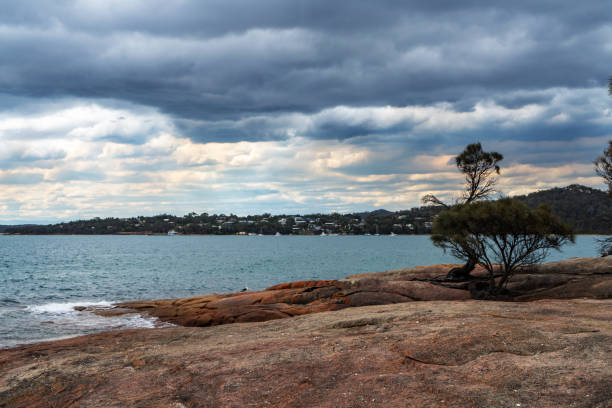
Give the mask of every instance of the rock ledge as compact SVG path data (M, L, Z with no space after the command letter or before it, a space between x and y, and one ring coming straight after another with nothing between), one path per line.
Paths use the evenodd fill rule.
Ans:
M270 287L263 291L226 294L214 294L187 298L128 302L115 305L113 309L92 309L96 314L109 315L138 312L156 317L165 322L188 327L201 327L232 323L264 321L361 306L391 304L418 301L445 300L467 300L472 298L466 283L440 282L450 268L457 265L436 265L376 273L350 276L342 280L301 281L281 284ZM545 299L589 298L598 299L612 298L612 257L602 258L577 258L528 267L516 274L507 286L512 295L505 300L523 301ZM477 269L472 275L484 275L485 271Z

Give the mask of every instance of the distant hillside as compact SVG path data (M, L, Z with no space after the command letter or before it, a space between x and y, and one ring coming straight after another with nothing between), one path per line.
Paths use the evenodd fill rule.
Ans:
M351 235L374 234L386 235L395 234L430 234L433 217L442 210L438 207L421 207L398 212L391 212L383 209L359 214L337 214L276 215L266 214L244 216L201 213L191 213L184 216L177 216L166 214L146 217L116 218L97 218L47 225L14 226L6 228L6 233L13 234L168 234L260 235L289 235L308 235L341 234Z
M116 218L95 218L51 225L0 226L0 233L27 234L165 234L169 232L183 234L213 234L217 235L254 234L272 235L277 233L298 235L343 234L357 235L366 234L426 234L431 232L432 221L443 208L434 206L426 206L396 212L380 209L374 211L348 214L275 215L265 214L242 217L235 215L196 213L191 213L181 217L167 214L148 217ZM571 185L564 188L556 188L516 197L531 207L536 207L542 203L547 203L560 218L574 226L577 233L589 233L612 234L612 201L605 192L580 185Z
M554 213L563 220L572 224L575 228L577 233L587 233L612 234L612 199L608 197L607 192L580 185L575 184L562 188L555 188L515 197L523 202L530 207L534 208L543 203L549 204L552 208Z

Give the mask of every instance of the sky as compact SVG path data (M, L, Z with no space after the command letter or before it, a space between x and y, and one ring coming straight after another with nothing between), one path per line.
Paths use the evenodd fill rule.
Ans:
M606 90L612 71L612 8L607 0L422 1L216 0L103 0L5 1L0 12L0 223L46 223L95 217L198 213L273 214L348 212L378 209L399 210L419 206L421 197L431 192L448 201L459 195L463 180L452 159L469 143L481 142L484 150L503 153L498 189L502 195L513 195L577 183L604 190L603 181L595 175L592 163L612 138L612 100Z

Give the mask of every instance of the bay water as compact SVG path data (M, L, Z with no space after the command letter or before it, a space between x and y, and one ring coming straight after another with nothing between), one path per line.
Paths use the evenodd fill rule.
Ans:
M116 236L0 236L0 348L74 336L106 330L140 327L155 327L158 322L135 315L116 317L101 317L74 310L74 306L105 305L127 300L173 298L213 293L236 292L247 286L250 290L260 290L275 284L290 281L343 278L349 275L423 265L461 262L432 245L427 236ZM577 236L576 244L565 246L562 252L552 251L547 260L597 256L595 236Z

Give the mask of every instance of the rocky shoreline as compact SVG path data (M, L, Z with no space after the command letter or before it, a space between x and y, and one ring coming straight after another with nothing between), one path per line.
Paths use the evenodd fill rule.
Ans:
M512 301L476 301L461 283L443 284L437 280L449 267L444 265L355 276L342 280L280 284L263 291L168 300L129 302L96 313L145 313L176 324L213 327L178 327L114 331L0 351L0 406L19 407L77 406L90 407L132 406L143 407L384 407L488 407L492 406L553 407L612 407L612 258L573 258L521 271L511 283Z
M137 312L158 318L162 321L186 327L202 327L233 323L259 322L354 307L421 301L445 300L454 301L474 299L467 282L448 282L443 279L449 269L458 265L435 265L376 273L350 276L342 280L328 280L293 282L276 285L262 291L204 295L186 298L127 302L117 304L112 308L89 308L92 312L102 315L117 315ZM600 258L575 258L557 262L551 262L523 269L513 277L508 285L508 294L502 300L521 301L545 299L589 298L598 299L612 298L612 257ZM472 274L476 276L486 276L485 270L477 269Z

